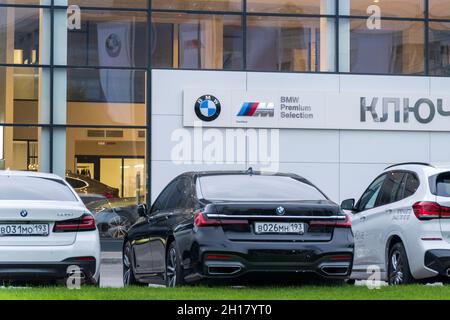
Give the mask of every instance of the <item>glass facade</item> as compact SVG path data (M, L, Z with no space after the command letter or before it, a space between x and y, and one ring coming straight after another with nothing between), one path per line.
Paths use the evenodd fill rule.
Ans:
M150 76L153 69L192 69L285 72L339 73L450 76L450 0L401 0L383 1L361 0L19 0L0 0L0 168L53 172L65 176L95 212L106 211L116 218L111 224L106 223L102 235L114 238L121 234L120 228L130 224L135 217L133 209L138 202L148 200L150 181L149 173L150 93Z

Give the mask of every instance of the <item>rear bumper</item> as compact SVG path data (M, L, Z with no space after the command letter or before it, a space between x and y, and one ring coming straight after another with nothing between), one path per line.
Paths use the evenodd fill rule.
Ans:
M80 276L85 281L89 283L96 284L98 279L96 279L96 260L88 261L80 261L73 259L69 259L59 262L49 262L45 263L41 262L13 263L4 262L0 264L0 280L38 281L57 280L66 278L68 275L72 274L77 277Z
M192 272L188 272L187 281L218 278L231 279L253 274L269 273L284 274L315 274L324 278L337 279L349 279L353 264L353 254L354 250L353 237L350 229L335 231L332 241L324 242L244 242L232 241L222 238L221 242L216 231L206 230L201 234L197 234L198 252L193 255L198 257L198 261L194 264Z
M94 232L78 232L75 242L71 245L59 246L14 246L0 245L0 278L5 279L8 277L20 280L27 277L33 273L37 273L38 276L49 275L49 278L64 278L68 266L75 265L85 266L85 262L93 263L90 261L77 261L73 262L73 257L95 257L94 268L89 267L89 273L93 269L92 277L94 283L98 281L100 274L100 243L98 230Z
M435 249L426 251L425 256L425 266L430 269L437 272L441 276L448 278L450 278L450 250L446 249Z
M231 259L224 261L208 259L209 254L205 254L202 274L204 278L235 278L243 276L250 273L290 273L294 274L305 273L313 273L321 276L325 278L340 279L347 279L351 273L353 256L351 254L345 253L349 258L345 261L336 261L332 260L333 256L343 255L344 253L340 252L335 255L329 254L323 255L322 257L311 262L278 262L274 261L252 262L245 259L245 257L228 253ZM221 254L225 254L222 250Z

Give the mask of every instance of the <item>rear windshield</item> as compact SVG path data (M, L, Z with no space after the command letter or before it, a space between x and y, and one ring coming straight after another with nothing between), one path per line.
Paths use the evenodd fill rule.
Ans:
M437 187L436 191L438 196L446 197L450 197L450 172L448 172L446 173L440 174L437 179Z
M311 200L326 200L326 197L315 187L291 177L277 176L245 175L215 175L211 176L199 177L201 192L204 199L211 200L236 201L288 201Z
M69 187L59 180L35 177L9 176L0 176L0 200L9 200L52 201L77 201L76 197Z

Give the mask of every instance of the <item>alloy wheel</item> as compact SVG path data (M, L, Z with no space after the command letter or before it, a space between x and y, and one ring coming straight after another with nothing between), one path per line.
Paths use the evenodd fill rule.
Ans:
M404 270L403 261L401 255L401 253L397 250L396 250L392 253L390 261L391 267L389 278L390 276L390 283L394 285L399 285L403 283L404 281Z
M167 284L168 287L175 287L177 282L177 256L175 248L171 248L169 251L168 255L167 264L166 276Z
M131 224L127 218L121 216L117 216L115 217L109 221L108 226L108 233L111 238L118 239L123 239L131 225Z
M126 245L123 255L123 279L124 285L130 285L131 283L131 272L132 272L130 256L130 249L129 245Z

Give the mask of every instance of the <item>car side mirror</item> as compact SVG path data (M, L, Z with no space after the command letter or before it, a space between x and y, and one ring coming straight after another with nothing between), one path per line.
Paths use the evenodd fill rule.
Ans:
M140 217L148 217L148 208L146 204L139 204L137 207L137 212Z
M355 199L346 199L348 200L344 200L341 204L341 209L343 210L354 211L355 209Z

